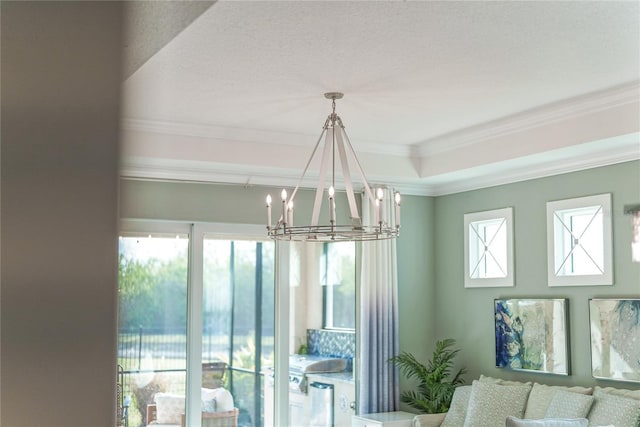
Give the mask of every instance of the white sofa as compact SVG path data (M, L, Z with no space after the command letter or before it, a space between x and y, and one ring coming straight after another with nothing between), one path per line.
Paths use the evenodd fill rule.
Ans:
M435 414L417 415L413 420L414 427L505 427L544 426L590 426L640 427L640 390L628 390L619 388L550 386L542 384L529 382L525 383L482 376L471 385L457 387L449 411L445 414Z

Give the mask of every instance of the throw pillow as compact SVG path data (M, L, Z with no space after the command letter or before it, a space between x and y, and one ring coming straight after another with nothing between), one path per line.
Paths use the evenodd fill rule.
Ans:
M602 426L614 424L617 427L637 427L640 419L640 400L607 393L597 388L594 393L595 400L589 416L589 426Z
M185 396L161 392L155 394L154 399L156 406L156 424L181 424L181 417L185 412Z
M583 418L587 416L594 400L594 396L585 395L562 390L557 390L551 401L548 409L544 418Z
M466 427L504 427L506 420L508 416L522 417L531 386L527 385L521 385L513 386L484 383L474 380L472 384L472 389L464 425Z
M459 427L463 425L465 421L467 410L472 388L469 384L465 386L460 386L455 389L449 409L441 426L442 427Z
M588 421L586 418L574 419L548 419L532 420L520 419L513 417L507 417L506 423L506 427L588 427Z
M216 412L216 404L215 395L216 393L214 389L202 388L201 390L202 412L209 413Z
M559 390L563 390L586 395L591 395L594 389L590 388L576 386L572 387L560 386L550 386L538 383L534 383L528 399L524 417L526 419L539 419L544 418L548 409L549 405L555 394Z
M232 396L230 392L224 388L217 388L216 391L217 392L215 397L216 403L216 411L221 412L230 411L234 409L234 401Z
M626 397L635 399L640 401L640 390L631 390L619 388L609 387L603 387L595 386L595 390L606 393Z
M210 389L202 388L201 393L203 412L220 412L229 411L234 408L234 403L233 398L230 392L223 388Z

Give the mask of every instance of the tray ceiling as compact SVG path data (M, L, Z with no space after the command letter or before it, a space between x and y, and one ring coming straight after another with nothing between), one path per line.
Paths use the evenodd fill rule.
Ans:
M271 185L294 185L313 147L331 106L322 93L341 90L346 96L336 106L370 181L385 181L413 194L442 194L639 158L640 5L636 2L274 2L135 2L129 7L125 52L123 177L173 179Z

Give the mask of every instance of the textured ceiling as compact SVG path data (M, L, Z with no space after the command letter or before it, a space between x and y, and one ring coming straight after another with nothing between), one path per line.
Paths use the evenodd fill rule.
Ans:
M624 104L637 103L637 83L640 77L640 19L638 2L265 2L219 2L181 10L176 1L170 11L146 6L131 9L127 51L129 72L124 87L125 99L124 118L132 132L127 136L125 153L133 160L153 158L161 161L208 162L210 168L234 169L235 175L230 181L251 181L251 170L263 166L262 175L285 176L300 165L301 156L292 150L291 163L282 160L283 148L297 147L309 154L331 105L321 94L328 91L346 92L337 109L358 152L406 157L398 169L413 168L411 173L398 174L398 182L429 183L428 152L447 150L447 136L504 125L503 121L573 102L589 103L591 94L598 94L598 102L611 102L605 94L625 88ZM242 161L200 152L208 144L218 151L243 150L250 168L242 179ZM567 146L561 140L555 145L541 141L539 149L524 150L531 155ZM376 177L394 178L393 165L386 171L368 159ZM629 134L629 125L620 130L592 138L601 139ZM449 166L447 174L481 164L473 163ZM264 147L257 162L249 147ZM592 141L582 135L572 145ZM617 123L605 123L604 127L613 128ZM153 135L164 143L155 145Z

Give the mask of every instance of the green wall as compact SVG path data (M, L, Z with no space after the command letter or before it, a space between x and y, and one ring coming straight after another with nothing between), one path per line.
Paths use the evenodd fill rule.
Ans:
M175 182L131 180L123 179L120 188L121 195L120 218L135 219L168 220L191 222L206 222L248 224L266 224L266 194L272 195L272 222L275 222L281 213L280 195L282 188L252 186ZM310 218L315 191L299 190L294 199L294 225L297 218ZM336 214L339 219L345 220L349 217L345 193L336 193ZM321 217L328 217L328 203L325 199L320 213ZM287 188L289 195L293 189Z
M507 378L548 383L594 384L595 380L591 377L588 299L592 297L640 297L640 263L631 263L631 218L623 214L623 205L640 202L640 162L634 161L621 164L440 197L435 200L435 261L436 265L435 280L435 327L438 338L452 337L456 339L461 351L458 361L468 369L468 382L482 374ZM547 287L546 201L612 192L614 271L614 286L558 287ZM571 356L572 368L570 377L509 371L494 367L494 342L493 299L506 297L569 298ZM503 207L514 207L515 275L515 287L509 288L464 289L463 273L463 214L494 209Z
M468 369L467 383L481 374L549 383L591 384L588 315L588 299L592 297L640 296L640 264L630 262L631 218L623 215L623 205L640 202L640 161L635 161L605 167L440 197L403 196L401 236L397 240L399 296L400 349L414 354L420 360L426 361L430 356L436 339L454 337L461 351L456 362ZM546 201L612 192L614 263L614 286L567 287L548 288L546 278ZM566 377L501 370L494 367L493 300L499 297L560 297L569 299L572 375ZM264 224L266 215L263 201L269 192L278 201L280 189L264 187L123 180L121 184L121 217L172 220ZM510 206L514 208L515 250L515 288L465 289L463 283L463 214ZM309 217L314 192L306 191L297 196L296 218ZM338 198L338 217L346 217L346 200ZM402 378L401 390L412 388L412 382ZM274 218L278 208L274 201Z
M278 200L281 189L249 186L129 180L121 180L121 218L256 224L263 224L266 220L264 201L267 193L271 194L274 200ZM426 360L432 351L435 337L435 294L434 279L435 275L433 247L435 241L434 198L415 196L402 196L402 230L397 242L399 293L400 350L414 353L420 360ZM296 196L295 218L310 217L314 192L305 191ZM337 197L337 217L347 218L346 201L342 192ZM412 387L411 383L403 378L401 382L401 389ZM273 215L275 220L279 207L275 201ZM320 215L329 215L324 209Z
M433 350L436 337L435 288L435 259L434 254L435 232L435 199L431 197L403 196L402 201L402 227L397 241L399 318L400 350L414 354L419 360L424 361L429 359ZM413 382L401 376L400 390L413 389ZM400 409L411 411L410 407L402 404Z

